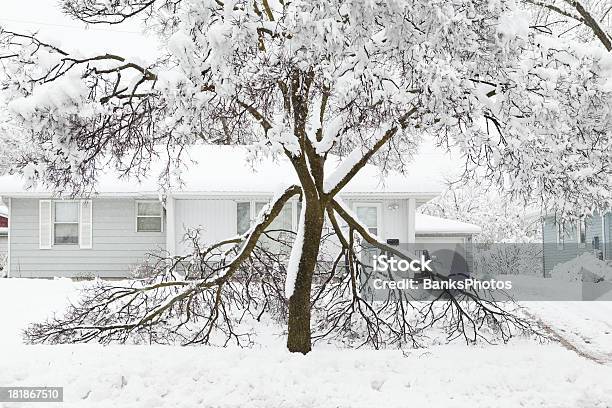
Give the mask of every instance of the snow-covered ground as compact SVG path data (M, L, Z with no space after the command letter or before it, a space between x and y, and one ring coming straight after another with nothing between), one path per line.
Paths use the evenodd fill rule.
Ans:
M319 347L306 356L289 354L277 343L254 349L224 349L205 347L64 345L60 346L28 346L20 344L19 331L30 321L42 319L51 309L59 310L68 297L74 297L77 285L67 280L36 280L0 279L0 386L64 386L66 402L57 404L58 407L317 407L397 407L416 406L439 407L612 407L612 366L593 362L557 344L539 344L520 339L504 346L468 346L457 344L405 351L343 350ZM612 351L607 336L598 334L612 319L608 302L552 302L548 304L529 303L530 309L549 324L557 324L558 331L567 328L597 339L598 349ZM593 322L583 320L587 315Z
M0 328L0 351L2 347L22 344L21 331L26 328L29 323L41 320L55 312L60 312L71 299L77 299L79 284L69 279L57 279L53 280L37 279L0 279Z
M612 366L612 301L595 301L589 302L585 301L565 302L555 301L557 302L525 302L524 304L532 314L536 316L549 327L558 336L582 353L595 360Z
M511 346L467 348L460 346L443 346L413 352L404 357L400 351L316 350L306 356L293 355L281 349L255 350L227 350L204 347L197 348L129 346L102 347L93 345L13 347L1 364L0 383L15 385L56 385L65 387L65 403L57 405L63 407L263 407L400 407L413 406L436 407L606 407L612 405L612 369L583 359L557 345L538 345L519 342Z

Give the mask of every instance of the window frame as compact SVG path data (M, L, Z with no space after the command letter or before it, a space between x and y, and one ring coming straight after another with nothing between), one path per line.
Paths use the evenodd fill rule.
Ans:
M135 212L135 219L134 217L135 222L134 231L139 234L150 233L156 234L157 233L164 233L164 207L162 202L158 200L135 200L134 210ZM160 231L138 231L138 218L160 218ZM138 215L139 203L155 203L160 205L160 215Z
M52 246L80 246L80 239L81 209L80 200L51 200L52 230ZM74 203L77 207L77 218L76 222L61 222L56 221L56 207L57 203ZM75 243L56 243L56 224L72 225L76 224L77 228L77 233L76 237L77 239Z
M236 234L238 235L242 234L238 230L238 203L249 203L249 228L255 220L258 214L257 207L258 204L262 204L266 205L270 203L271 198L266 201L260 197L256 199L246 199L242 200L238 199L234 200L236 206L235 210L236 218L235 228L236 226ZM296 200L293 199L288 201L285 205L289 205L291 209L291 231L296 232L299 221L299 214L296 215L297 207Z
M241 235L247 232L249 229L253 220L253 214L252 216L253 210L253 205L251 201L243 200L237 200L236 202L235 200L236 210L235 208L236 220L235 226L236 228L236 233L237 235ZM246 230L242 232L241 233L238 229L239 218L238 220L238 212L239 204L246 204L244 203L248 204L248 226Z
M382 203L378 202L355 202L353 205L353 209L355 213L355 216L360 223L364 223L358 218L358 207L375 207L377 216L376 225L376 231L377 229L376 237L383 239L382 216ZM373 227L368 227L368 231L371 235L372 233L369 229Z

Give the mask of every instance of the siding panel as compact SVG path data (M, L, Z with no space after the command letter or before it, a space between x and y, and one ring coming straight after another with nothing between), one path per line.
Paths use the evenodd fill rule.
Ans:
M176 199L175 204L176 219L175 230L177 247L177 254L183 254L189 250L188 243L184 242L185 233L190 229L201 228L201 241L208 244L220 241L235 236L237 232L237 226L236 201L232 200L198 199Z

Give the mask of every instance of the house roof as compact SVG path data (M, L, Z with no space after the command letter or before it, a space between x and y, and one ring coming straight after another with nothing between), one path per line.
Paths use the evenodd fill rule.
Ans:
M8 234L8 227L0 227L0 236L7 236Z
M482 229L479 226L455 220L446 219L425 214L417 213L415 216L415 234L463 234L468 235L481 233Z
M2 205L0 205L0 217L8 217L8 208L6 206Z
M243 146L222 146L198 145L190 148L183 156L189 164L184 166L180 174L182 185L168 190L181 194L246 193L250 194L261 193L270 194L289 184L298 182L294 170L285 158L252 160L249 149ZM342 190L343 194L415 195L430 199L437 195L443 190L445 178L457 173L457 167L449 155L441 150L428 146L420 150L406 170L405 176L394 171L382 180L377 166L369 165L362 169L348 185ZM156 194L160 190L157 177L163 163L154 165L150 172L151 176L139 181L118 176L113 170L101 175L95 186L95 192L101 195ZM0 196L42 195L49 192L40 187L28 190L24 188L24 181L20 176L0 176ZM334 156L327 160L328 175L338 166L341 160Z

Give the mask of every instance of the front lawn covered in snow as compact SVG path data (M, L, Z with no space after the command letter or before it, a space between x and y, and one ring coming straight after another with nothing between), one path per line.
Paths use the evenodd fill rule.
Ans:
M261 343L250 349L209 347L86 345L30 346L21 344L20 331L33 321L40 321L52 310L60 311L68 298L75 301L79 284L65 279L54 280L0 279L1 337L0 384L16 386L37 385L65 387L65 401L57 407L209 407L370 407L374 406L497 407L535 406L548 407L612 407L612 367L585 359L556 343L540 343L519 338L505 345L469 346L459 343L409 350L340 349L331 345L319 344L306 356L288 353L284 347L284 338L275 334L273 329L258 338ZM601 307L612 311L612 304L604 303L593 316L604 325L607 318ZM586 326L577 322L583 317L578 311L571 316L577 331ZM605 335L600 335L598 346L612 352L612 344L606 344ZM573 308L576 302L555 302L560 307ZM591 303L582 303L581 313L586 314Z
M413 406L436 407L608 407L612 402L612 368L596 365L557 345L539 345L519 342L512 345L488 347L442 346L409 352L404 355L399 351L351 350L316 349L308 355L292 354L283 349L218 349L209 347L129 346L103 346L92 345L13 347L1 364L0 383L15 385L52 385L65 387L65 403L57 405L63 407L227 407L400 407Z

